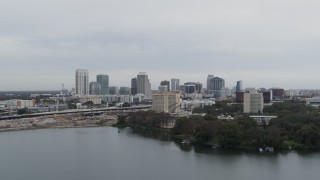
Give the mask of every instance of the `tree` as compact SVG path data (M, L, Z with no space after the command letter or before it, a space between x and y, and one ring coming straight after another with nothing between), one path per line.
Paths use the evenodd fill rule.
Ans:
M22 108L24 109L18 109L17 114L20 115L28 113L27 112L27 108Z
M131 107L130 103L126 102L124 103L123 103L122 107Z

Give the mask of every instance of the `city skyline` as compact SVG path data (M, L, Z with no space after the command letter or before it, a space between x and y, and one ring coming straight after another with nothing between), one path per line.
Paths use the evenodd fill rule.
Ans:
M138 0L134 2L128 0L118 1L105 1L93 0L89 2L81 1L75 3L61 0L49 1L32 0L32 3L10 0L1 4L0 11L3 18L0 35L0 91L15 90L47 90L60 89L62 83L69 89L74 88L73 69L88 69L92 75L105 74L110 75L110 84L116 86L129 86L131 77L135 76L137 72L147 72L152 85L152 89L156 89L160 81L178 77L182 83L192 81L206 84L206 78L209 73L226 79L226 87L234 87L237 80L242 80L245 87L282 87L286 89L320 89L318 83L320 74L318 70L320 53L317 48L320 43L320 27L318 21L320 13L317 8L320 3L314 0L294 1L285 0L280 2L272 0L266 2L250 0L244 2L229 0L220 2L205 0L198 2L185 0L150 2L146 0Z
M192 82L197 82L202 83L203 87L207 87L207 78L208 74L205 75L207 76L205 76L200 79L196 79L195 76L190 76L189 77L187 73L186 75L180 75L183 77L181 78L174 76L174 78L170 76L167 75L166 77L170 77L172 78L166 78L158 77L155 79L161 79L158 81L153 81L155 80L148 78L150 79L151 87L152 90L158 90L161 81L166 80L170 81L173 79L180 79L178 80L183 83ZM319 88L303 87L299 88L291 87L286 87L280 84L281 85L275 86L264 86L248 85L245 80L241 80L237 78L234 79L238 79L234 82L230 82L224 78L225 77L219 76L222 78L226 81L224 86L231 89L236 87L239 80L243 82L244 82L243 87L246 88L266 88L268 89L273 88L294 89L320 89L320 85ZM57 87L53 87L52 89L47 88L47 89L40 88L36 89L24 89L24 87L19 88L19 86L16 86L20 89L1 89L4 86L0 86L0 91L28 91L41 90L45 91L56 90L60 90L61 88L61 84L64 84L63 85L66 89L71 90L74 88L76 88L74 80L74 73L73 71L73 76L71 77L72 82L66 86L65 81L61 83L57 82ZM131 87L131 77L123 76L121 78L129 82L126 84L122 84L115 82L114 84L114 79L110 79L109 81L113 82L108 86L121 87ZM96 82L96 76L101 75L101 73L93 74L88 70L89 74L89 83L94 82ZM110 74L106 75L110 78ZM69 79L70 77L66 77L66 79ZM150 73L147 73L149 77ZM190 77L190 79L185 78ZM85 69L83 68L83 70L87 70ZM137 73L136 71L135 76ZM209 74L210 76L212 73Z

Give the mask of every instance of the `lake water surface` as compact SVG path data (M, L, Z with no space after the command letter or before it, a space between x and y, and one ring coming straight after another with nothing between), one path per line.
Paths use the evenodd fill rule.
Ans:
M59 129L46 129L30 131L6 132L0 134L0 180L213 180L271 180L320 180L320 152L298 152L294 151L270 154L265 154L242 152L218 152L205 149L182 146L173 142L149 138L133 133L131 129L122 129L118 134L118 129L110 127L103 127L99 128ZM166 136L161 139L171 139Z

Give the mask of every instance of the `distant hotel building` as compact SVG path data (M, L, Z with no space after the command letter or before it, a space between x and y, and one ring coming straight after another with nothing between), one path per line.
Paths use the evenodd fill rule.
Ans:
M253 113L258 114L263 113L263 109L264 105L263 95L262 93L254 92L245 92L244 95L244 104L243 102L244 109L243 113Z
M90 95L89 94L89 74L87 70L79 69L76 70L75 79L75 90L76 90L75 94L78 96Z
M176 113L180 112L180 95L179 93L169 92L164 92L166 93L161 93L153 94L152 107L153 110L159 113L163 112L166 113Z
M96 76L96 80L99 84L100 82L101 88L101 95L105 95L109 94L109 76L104 74L101 74Z

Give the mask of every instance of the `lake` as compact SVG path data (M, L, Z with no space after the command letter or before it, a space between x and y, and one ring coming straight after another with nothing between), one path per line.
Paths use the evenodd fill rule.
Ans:
M157 139L149 137L153 135L135 133L130 129L121 129L119 134L117 128L109 127L95 128L55 129L46 129L27 131L5 132L0 134L0 180L7 180L127 180L210 180L214 179L221 180L271 180L313 180L320 179L320 152L302 152L292 151L269 154L262 154L251 152L222 152L182 145L170 141L170 137L162 135Z

